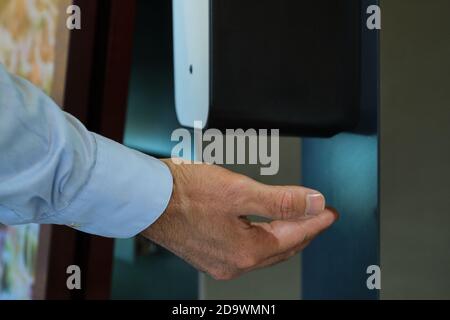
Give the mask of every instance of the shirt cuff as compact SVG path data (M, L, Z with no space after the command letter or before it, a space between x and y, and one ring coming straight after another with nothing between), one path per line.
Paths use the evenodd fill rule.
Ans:
M131 149L99 135L93 134L96 141L97 157L88 182L68 207L59 213L46 219L47 223L67 225L81 231L106 237L119 238L128 238L137 235L156 221L165 210L170 200L173 186L173 179L169 168L161 161Z

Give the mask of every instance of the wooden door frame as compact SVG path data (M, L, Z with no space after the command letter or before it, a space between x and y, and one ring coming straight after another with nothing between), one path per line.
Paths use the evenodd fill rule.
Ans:
M90 130L119 142L123 141L131 64L133 35L136 4L136 0L76 0L72 3L81 7L82 17L82 29L71 31L65 83L64 110L79 119ZM40 241L34 298L39 299L110 299L114 240L85 234L63 226L41 226ZM82 290L69 291L66 285L67 277L66 270L69 265L79 265L82 273Z

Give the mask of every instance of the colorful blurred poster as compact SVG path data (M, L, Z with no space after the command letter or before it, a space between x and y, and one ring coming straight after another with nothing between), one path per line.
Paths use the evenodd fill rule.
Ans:
M16 227L7 227L0 225L0 300L21 299L30 299L32 296L32 291L34 280L34 276L39 230L38 225L28 225Z
M54 77L55 61L55 46L57 35L58 15L60 11L59 0L0 0L0 61L13 74L26 78L50 94ZM7 227L0 224L0 299L31 299L35 275L39 233L39 227L35 225L30 225L15 227Z

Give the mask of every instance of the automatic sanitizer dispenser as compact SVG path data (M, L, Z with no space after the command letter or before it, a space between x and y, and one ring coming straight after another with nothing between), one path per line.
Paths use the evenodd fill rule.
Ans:
M173 0L174 65L175 69L175 100L177 116L181 125L192 128L197 121L197 126L223 129L232 128L278 128L282 134L309 136L328 136L354 128L358 120L360 99L360 47L361 10L359 1L328 0L303 1L295 0Z

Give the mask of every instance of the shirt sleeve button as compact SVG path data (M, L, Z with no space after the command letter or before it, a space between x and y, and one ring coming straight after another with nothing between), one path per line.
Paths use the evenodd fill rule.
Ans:
M73 223L71 223L70 222L69 227L74 228L80 228L81 226L81 224Z

